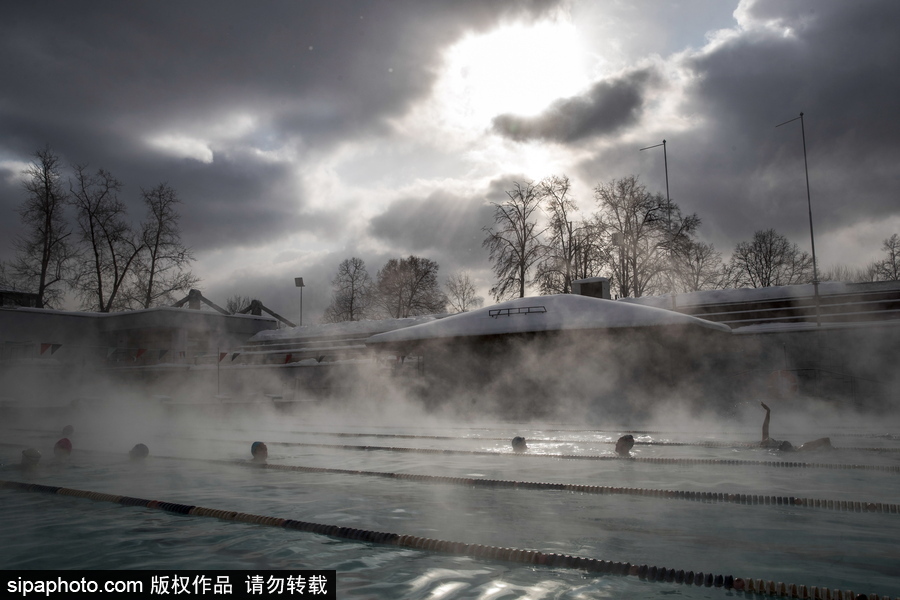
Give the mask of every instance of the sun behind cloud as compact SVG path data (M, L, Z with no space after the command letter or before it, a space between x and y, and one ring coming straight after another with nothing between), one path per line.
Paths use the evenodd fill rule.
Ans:
M470 34L446 50L444 67L434 90L435 97L441 107L441 117L453 128L484 130L496 115L509 113L526 116L537 114L558 98L570 96L589 84L589 56L574 24L562 17L537 22L507 24L485 34Z

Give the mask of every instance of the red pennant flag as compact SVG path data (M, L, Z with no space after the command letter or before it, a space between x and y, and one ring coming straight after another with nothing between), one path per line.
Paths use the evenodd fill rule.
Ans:
M227 352L220 352L219 354L218 361L221 362L227 354Z
M51 348L52 344L48 343L41 343L40 348L40 354L42 355L50 348Z
M136 360L142 357L147 351L146 349L138 349L136 354L135 359Z
M287 354L285 360L284 364L287 364L291 362L292 354Z
M179 351L178 356L179 354L179 358L185 358L186 354L186 352L184 351Z

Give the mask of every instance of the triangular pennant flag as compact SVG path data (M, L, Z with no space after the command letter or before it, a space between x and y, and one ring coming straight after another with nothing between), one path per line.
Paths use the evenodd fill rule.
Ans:
M242 353L238 352L233 352L232 355L231 360L233 361Z
M185 358L186 354L186 351L179 351L178 356L179 354L179 358Z
M220 352L219 354L218 361L221 362L225 357L229 353L225 352Z
M113 347L109 347L107 350L107 358L108 358L114 354L117 350L117 348Z
M166 349L162 349L160 350L159 351L158 360L161 360L168 352L168 350Z
M138 349L136 354L135 359L136 360L142 357L147 351L147 349Z
M287 364L291 362L292 354L287 354L285 360L284 364Z
M61 344L52 344L51 347L51 355L53 355L61 346Z
M53 344L47 343L41 343L40 348L40 354L43 355L52 345Z

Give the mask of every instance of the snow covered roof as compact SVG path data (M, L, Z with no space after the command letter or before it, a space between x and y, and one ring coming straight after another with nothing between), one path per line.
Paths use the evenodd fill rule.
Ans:
M900 319L893 320L862 321L823 323L818 325L814 322L790 322L760 323L738 327L731 331L736 335L749 335L763 333L789 333L801 331L819 331L841 329L860 329L869 328L882 330L893 327L900 327Z
M431 322L445 315L428 315L414 317L395 319L351 321L337 323L317 324L307 325L290 328L267 330L258 333L249 341L256 342L310 338L354 335L356 334L365 336L424 323Z
M367 345L417 341L439 338L451 338L568 330L610 329L684 325L730 333L730 327L663 309L571 294L555 295L520 298L469 312L453 315L436 321L374 335L366 340Z
M781 299L813 297L814 293L814 286L810 283L801 285L779 286L759 288L721 289L676 294L674 299L676 307L747 302L755 302ZM627 303L669 308L673 306L672 294L662 296L646 296L638 298L623 298L618 300ZM823 282L819 284L819 295L839 294L848 292L848 286L841 282Z

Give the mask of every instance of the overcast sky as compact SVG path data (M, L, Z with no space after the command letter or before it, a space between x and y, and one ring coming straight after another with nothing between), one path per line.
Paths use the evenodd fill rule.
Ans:
M699 236L725 255L757 230L773 227L808 251L809 235L800 122L774 127L804 111L819 265L862 265L880 255L881 240L900 231L900 128L897 113L900 94L900 2L885 1L769 0L424 2L420 1L88 2L14 2L4 7L0 39L0 258L10 258L23 193L21 173L36 150L48 143L67 165L80 162L111 171L121 182L135 222L141 218L140 190L167 181L181 196L183 240L194 249L203 293L220 304L233 294L255 297L290 318L297 318L299 297L292 278L304 276L304 321L321 317L339 261L356 255L364 259L373 278L386 259L414 254L438 261L442 278L455 270L469 271L490 305L491 273L482 228L491 224L491 201L501 201L513 182L569 175L580 210L592 213L594 185L634 173L653 191L666 192L662 150L637 151L666 139L671 196L686 211L702 217Z

